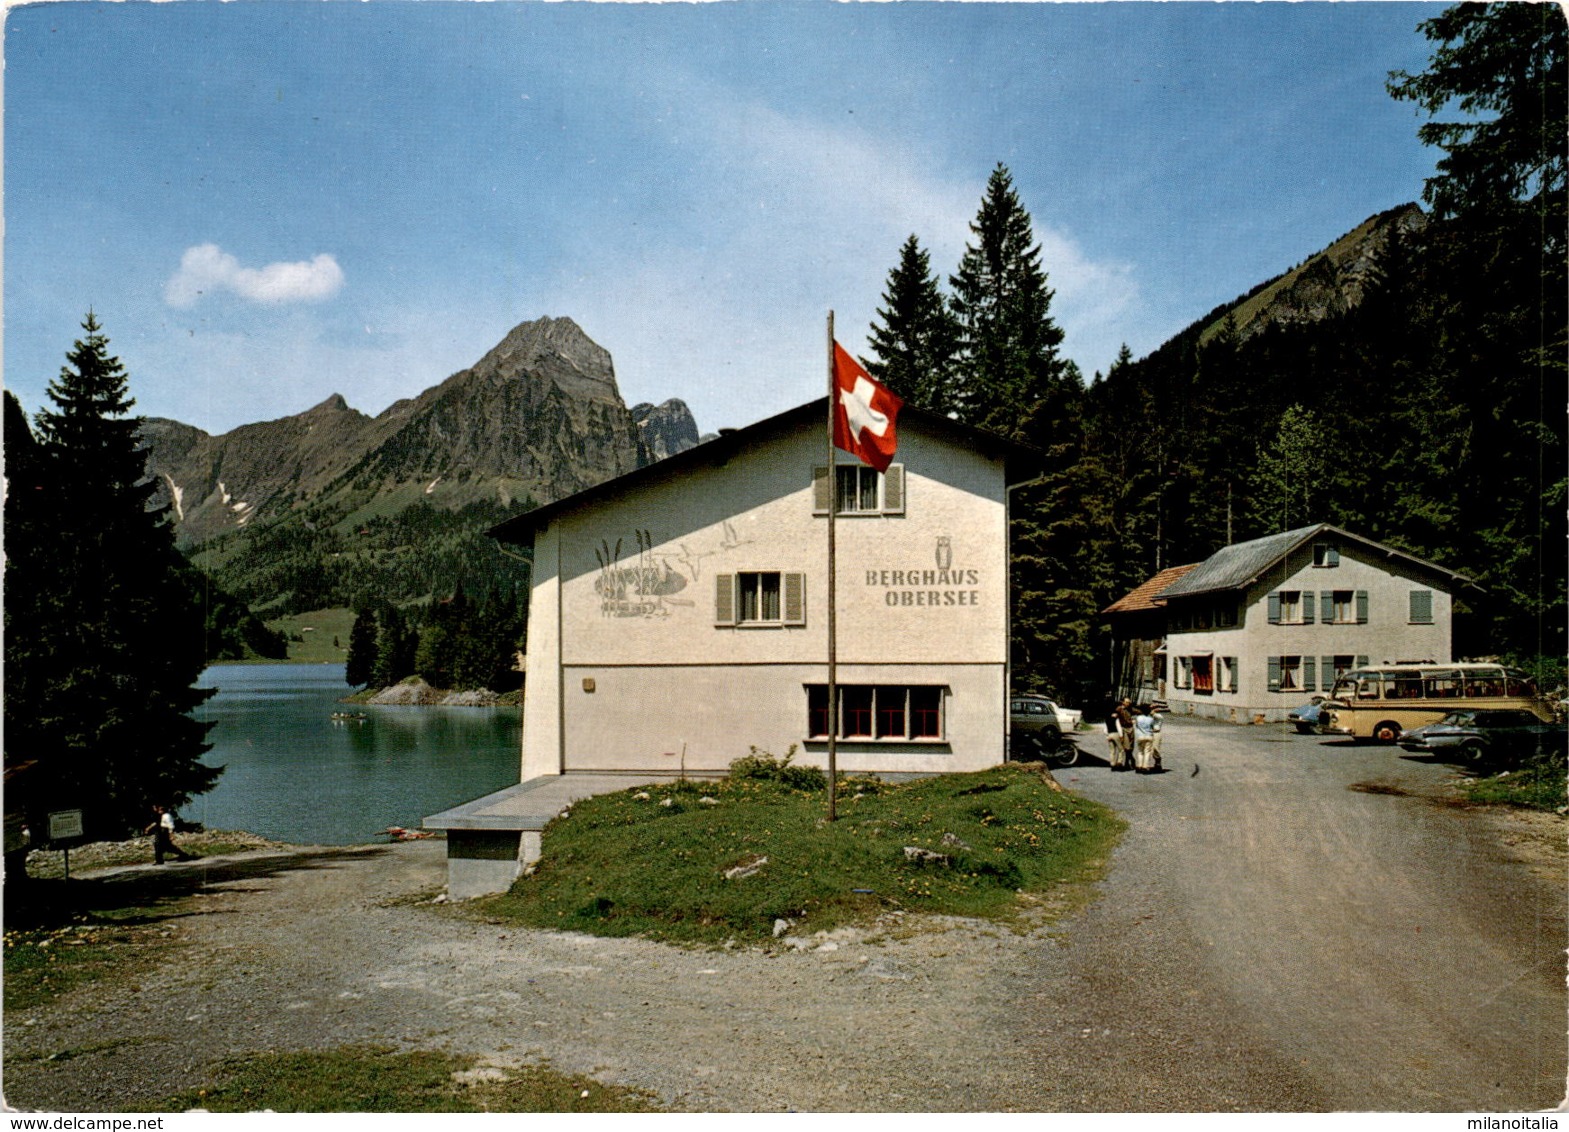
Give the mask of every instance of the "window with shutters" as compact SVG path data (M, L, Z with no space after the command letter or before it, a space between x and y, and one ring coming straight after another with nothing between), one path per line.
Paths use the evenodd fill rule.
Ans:
M1321 656L1321 682L1324 691L1331 691L1339 680L1356 665L1356 658L1348 654L1338 654Z
M902 515L905 511L905 477L903 464L891 464L884 474L862 464L835 464L835 486L833 494L836 515L855 516ZM815 515L827 515L829 502L828 465L814 467L813 478L813 511Z
M836 737L843 739L900 741L940 741L943 737L944 687L927 685L838 685L839 703ZM827 686L823 684L807 685L808 719L808 738L827 738L830 718Z
M1339 624L1356 623L1355 592L1350 590L1327 591L1330 597L1330 608L1331 616L1327 619Z
M743 623L761 621L778 622L781 618L780 592L781 588L780 574L776 572L754 572L737 574L737 580L740 602L739 621Z
M1338 548L1335 544L1327 542L1316 542L1313 549L1314 553L1314 567L1337 567L1341 561Z
M1267 657L1267 686L1270 691L1283 692L1299 692L1304 690L1303 658L1299 655Z
M1301 591L1279 591L1279 624L1304 624L1304 609Z
M1409 594L1409 621L1413 624L1433 624L1432 597L1432 591L1426 590L1412 590Z
M715 622L716 626L745 628L758 627L799 626L805 624L805 574L774 571L755 571L716 575Z
M874 469L864 465L836 465L837 487L837 506L839 514L875 512L880 511L880 474Z

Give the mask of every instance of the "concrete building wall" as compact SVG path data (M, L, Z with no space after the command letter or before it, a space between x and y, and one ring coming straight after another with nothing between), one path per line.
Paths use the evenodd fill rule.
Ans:
M709 465L564 513L537 537L528 644L523 777L567 771L680 771L706 773L722 771L753 744L781 756L792 743L800 745L797 762L822 763L825 743L807 741L807 684L826 684L827 518L814 512L813 469L828 462L820 427L803 426ZM945 687L945 730L941 741L889 740L838 744L842 769L947 770L993 765L1005 756L1007 609L1006 507L1003 463L901 426L902 512L837 517L839 682ZM794 574L805 578L801 624L718 625L719 579L751 572Z
M1315 566L1312 546L1298 549L1244 591L1185 599L1188 603L1231 600L1239 604L1239 621L1235 628L1199 630L1169 628L1167 639L1167 700L1174 712L1247 722L1257 715L1278 722L1314 694L1327 691L1334 675L1324 676L1324 657L1347 656L1377 664L1399 660L1451 661L1452 598L1434 576L1397 560L1375 560L1363 547L1342 544L1338 566ZM1313 600L1312 622L1273 624L1269 621L1270 594L1293 591ZM1209 694L1178 685L1180 661L1209 654L1215 667L1215 690ZM1358 593L1366 594L1366 622L1324 620L1322 595L1326 592L1350 592L1354 617ZM1270 689L1270 657L1313 658L1311 682L1303 665L1293 688ZM1430 593L1431 624L1412 622L1410 594L1415 590ZM1237 658L1237 691L1228 691L1220 672L1224 658ZM1173 600L1167 611L1169 621L1181 617L1181 604Z
M560 708L561 700L561 650L559 544L556 529L552 526L535 534L531 592L528 616L525 690L522 717L522 755L521 780L562 773Z

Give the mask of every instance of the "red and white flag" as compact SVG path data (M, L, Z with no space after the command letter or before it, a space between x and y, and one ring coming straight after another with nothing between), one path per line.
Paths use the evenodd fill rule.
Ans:
M896 418L904 402L884 386L874 380L862 366L838 344L834 342L835 407L833 445L852 454L880 472L886 472L896 450Z

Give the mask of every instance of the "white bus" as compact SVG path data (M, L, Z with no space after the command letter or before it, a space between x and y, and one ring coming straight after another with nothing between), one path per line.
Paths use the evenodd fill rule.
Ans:
M1552 709L1540 695L1533 680L1522 671L1497 664L1460 662L1447 664L1391 664L1361 667L1344 673L1335 682L1321 714L1320 732L1392 744L1402 731L1437 721L1449 712L1462 709L1524 709L1546 722L1553 721Z

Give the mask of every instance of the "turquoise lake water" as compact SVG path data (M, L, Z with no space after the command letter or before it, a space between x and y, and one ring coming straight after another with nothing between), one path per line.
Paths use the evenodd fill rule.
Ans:
M520 709L350 706L337 701L353 690L343 682L343 665L221 665L207 669L199 684L219 691L195 712L198 719L217 722L207 739L214 747L201 761L227 767L214 790L180 809L179 816L212 829L244 830L275 839L304 844L355 844L378 840L376 835L390 826L418 827L423 817L517 782L520 769ZM365 712L365 722L334 722L333 712Z

